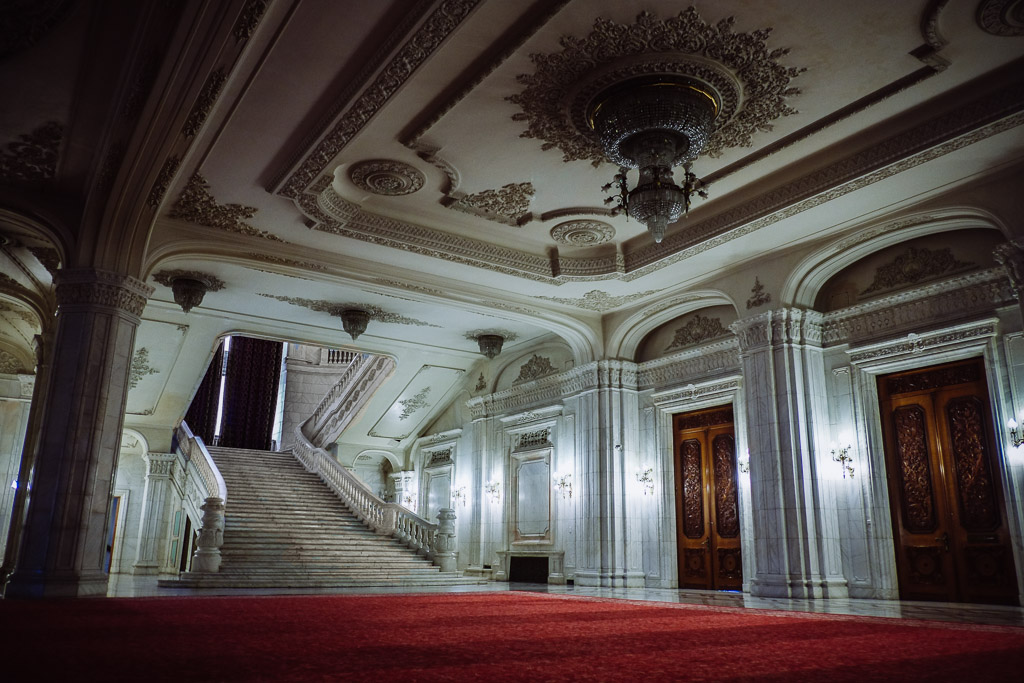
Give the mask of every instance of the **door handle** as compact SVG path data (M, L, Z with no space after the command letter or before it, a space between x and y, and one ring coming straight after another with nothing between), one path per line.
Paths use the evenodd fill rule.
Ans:
M711 540L710 542L710 537L707 537L703 543L704 547L709 550L710 550Z
M948 532L944 532L941 536L937 536L935 539L936 542L941 542L943 546L944 552L949 552L949 537Z

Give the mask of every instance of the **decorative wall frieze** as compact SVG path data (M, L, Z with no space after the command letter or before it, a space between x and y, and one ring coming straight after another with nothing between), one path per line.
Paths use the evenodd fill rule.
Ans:
M133 355L130 366L129 379L128 384L130 389L135 389L141 380L150 375L157 374L159 370L149 365L149 350L145 347L140 347Z
M147 204L154 209L158 208L162 202L180 164L180 159L176 156L170 156L165 161L158 176L153 185L147 198Z
M655 406L666 407L686 402L705 399L718 395L729 397L739 390L742 382L738 377L715 382L710 382L697 385L691 384L681 388L676 388L653 394L650 399Z
M550 232L552 239L557 243L576 247L593 246L609 242L616 234L613 226L606 222L587 219L578 219L564 222L554 226Z
M730 329L737 335L741 352L745 353L780 344L805 344L817 346L823 342L823 315L815 311L790 308L783 308L765 312L751 317L738 320L730 325Z
M277 191L281 195L297 200L309 186L402 86L405 82L434 52L473 10L481 0L442 0L374 78L336 121L333 128L322 136L316 133L320 141L289 176ZM401 35L408 24L396 28L394 35ZM410 11L409 22L420 19L416 13ZM390 50L391 45L381 46Z
M473 194L450 197L453 201L445 202L449 208L515 227L520 227L529 212L529 206L535 193L532 183L528 182L506 184L498 189L489 189Z
M514 435L513 444L513 451L535 450L540 448L553 447L551 440L551 433L552 427L548 426L543 428L531 431L518 433Z
M747 300L746 305L747 310L761 306L771 302L771 295L766 291L764 286L760 283L759 278L755 277L755 283L751 290L752 297Z
M948 248L933 250L926 248L916 248L911 246L888 262L879 266L876 270L872 283L860 295L865 295L886 291L936 278L975 267L975 263L958 261Z
M282 243L286 241L269 232L255 227L246 222L257 213L257 208L233 203L221 204L211 195L208 182L197 172L191 178L171 210L170 217L200 225L239 234L257 237Z
M696 313L686 324L676 329L671 343L663 351L668 352L690 346L699 344L703 342L730 334L729 330L722 326L721 319L706 317Z
M49 180L55 176L65 126L55 121L50 121L41 125L29 133L18 136L17 140L8 143L0 152L0 182L33 182Z
M1015 293L1002 268L995 268L974 272L933 283L825 314L823 318L823 344L828 345L848 343L900 333L939 323L990 312L1015 303Z
M551 363L549 358L533 354L529 361L520 367L520 371L518 376L513 382L514 385L538 379L542 377L556 373L557 369Z
M462 434L462 427L418 438L414 445L424 448L446 442L450 442L454 443Z
M323 312L340 318L342 311L352 309L358 309L365 310L369 315L371 320L383 323L410 325L438 328L442 325L435 324L387 311L378 306L361 303L339 303L322 300L316 300L297 297L293 297L263 293L258 293L259 296L273 299L297 306L303 307L316 312Z
M556 417L562 414L563 408L562 404L557 404L533 409L523 413L510 415L504 415L499 418L500 422L507 427L519 427L543 421L549 421L552 426Z
M0 374L27 374L20 360L12 354L6 351L0 350Z
M1024 290L1024 250L1018 242L1008 242L998 245L993 252L994 259L1003 267L1017 298L1021 301Z
M542 299L597 312L606 312L625 305L642 298L655 294L661 290L648 290L633 294L618 296L612 296L601 290L591 290L579 298L571 298L540 296L535 298Z
M740 366L739 359L739 341L735 338L729 338L682 351L671 356L641 363L638 367L638 386L642 390L679 384L684 381L689 382L738 370Z
M1024 36L1024 4L1019 0L982 0L978 6L976 18L980 28L991 35L1006 37Z
M132 277L106 271L90 269L59 270L55 277L57 302L59 308L83 306L96 306L111 307L128 313L135 316L141 316L149 296L153 294L154 288Z
M248 257L265 262L319 272L326 272L330 269L325 265L308 261L300 260L269 254L253 252L249 252Z
M427 399L432 387L424 387L412 397L408 399L399 400L398 402L402 407L402 411L398 418L400 420L405 420L420 410L430 405Z
M893 233L908 227L936 222L940 218L931 214L922 214L906 218L888 222L870 229L859 232L839 242L832 246L832 252L837 254L845 252L855 246L869 241L883 234Z
M848 350L851 364L857 364L910 354L917 354L952 345L979 340L994 336L998 333L998 324L995 320L978 324L969 324L950 329L921 334L913 333L905 337L882 344Z
M427 294L441 296L445 294L442 290L413 284L397 280L381 278L376 278L373 282L390 287L395 287L411 291Z
M236 22L233 31L236 41L240 42L248 40L252 36L263 17L269 4L268 0L248 0L242 9Z
M349 178L357 187L374 194L389 196L400 196L414 193L423 187L426 177L414 167L399 161L378 159L359 162L353 165L349 171Z
M424 451L425 468L435 467L452 464L453 460L452 458L454 450L454 446L449 446L446 448L438 450Z
M158 283L167 287L172 287L175 279L186 279L195 280L203 283L206 287L206 292L214 292L223 290L225 286L224 282L216 276L198 271L190 270L175 269L171 270L163 270L153 274L152 277Z
M222 67L210 73L192 108L184 124L181 133L188 138L194 137L199 131L206 120L216 101L227 79L226 69Z
M777 62L788 50L769 50L765 42L772 29L763 29L748 33L734 33L732 17L713 25L705 23L692 6L665 21L646 11L639 13L634 24L624 25L598 17L590 34L582 38L566 36L561 39L561 52L531 55L536 72L517 76L525 90L505 98L522 108L512 119L529 124L522 137L537 139L562 151L564 161L589 160L596 166L606 161L601 148L586 119L587 104L599 93L614 83L648 73L674 73L706 83L719 93L722 106L704 153L715 158L729 147L750 147L754 133L770 129L774 119L796 112L784 100L800 92L789 84L803 69L786 67Z

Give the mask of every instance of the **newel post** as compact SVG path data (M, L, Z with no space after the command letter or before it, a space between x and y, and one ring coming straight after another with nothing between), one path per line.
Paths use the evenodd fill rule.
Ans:
M433 544L433 560L443 572L451 572L456 570L456 541L455 524L456 516L451 508L441 508L437 516L440 525Z
M214 573L218 572L221 561L221 555L220 548L223 542L224 516L224 499L210 496L200 508L203 512L202 525L197 542L197 549L193 557L192 571L197 572L203 572Z

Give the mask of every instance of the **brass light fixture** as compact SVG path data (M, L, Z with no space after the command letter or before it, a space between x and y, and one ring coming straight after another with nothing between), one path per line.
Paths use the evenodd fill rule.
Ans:
M491 334L482 334L477 337L480 352L489 359L492 359L500 353L503 345L504 339L501 335Z
M623 82L601 92L588 106L588 123L596 134L607 159L619 165L619 171L603 189L607 191L615 189L617 194L607 198L606 203L615 203L630 216L645 224L656 242L661 243L668 225L688 212L693 194L707 198L706 186L691 170L691 164L704 149L721 106L715 91L696 80L680 77L653 75ZM631 191L628 186L627 173L630 168L639 168L638 183ZM684 171L682 186L675 183L674 168L682 164Z
M340 316L344 331L350 335L354 342L366 329L371 315L367 311L360 309L347 309L340 312Z
M177 277L172 280L171 287L174 300L186 314L193 308L201 304L207 292L215 289L212 282L206 279L187 277Z

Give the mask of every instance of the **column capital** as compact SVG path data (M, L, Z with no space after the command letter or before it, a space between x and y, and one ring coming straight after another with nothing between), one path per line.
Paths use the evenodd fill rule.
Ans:
M148 298L153 292L154 288L133 277L103 270L82 268L83 269L61 270L55 276L58 310L65 310L69 307L84 306L97 306L114 308L128 313L136 317L140 317Z
M177 454L171 453L145 453L143 457L148 466L147 476L166 477L170 476L173 472L174 465L177 459Z
M995 259L1005 270L1015 293L1019 299L1024 287L1024 250L1018 242L1010 241L996 246L993 253Z
M741 353L780 344L803 344L820 347L823 337L823 315L817 311L792 308L779 308L739 320L731 324L730 329L738 336Z

